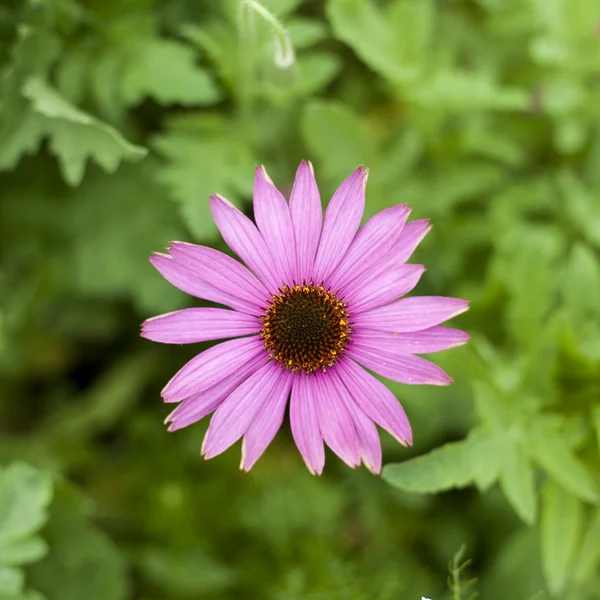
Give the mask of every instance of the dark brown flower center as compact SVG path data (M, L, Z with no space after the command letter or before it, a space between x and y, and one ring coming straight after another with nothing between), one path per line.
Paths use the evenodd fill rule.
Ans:
M327 367L333 366L347 346L349 333L347 306L336 294L327 290L322 285L316 286L312 283L291 287L285 286L278 295L274 295L266 310L266 314L262 319L264 326L261 333L271 357L285 368L293 372L300 371L311 373L319 369L325 371Z

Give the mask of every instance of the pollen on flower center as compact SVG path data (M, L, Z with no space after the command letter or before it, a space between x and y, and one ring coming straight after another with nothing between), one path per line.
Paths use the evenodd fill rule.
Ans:
M271 358L292 372L303 371L307 374L333 366L344 351L349 340L350 331L345 303L338 298L337 294L326 289L321 285L316 286L312 283L289 287L285 285L278 295L274 295L266 310L266 315L262 317L263 327L261 334Z

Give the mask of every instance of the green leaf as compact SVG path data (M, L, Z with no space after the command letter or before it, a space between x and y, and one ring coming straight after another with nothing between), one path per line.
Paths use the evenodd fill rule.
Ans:
M577 558L576 563L574 579L576 582L581 583L592 580L600 567L600 509L596 509L590 523L584 529L584 534Z
M350 46L367 65L389 80L399 83L407 82L415 79L423 68L424 52L429 35L433 14L433 4L426 0L410 0L396 4L396 9L386 14L376 8L371 0L329 0L327 4L327 14L336 37Z
M582 529L583 509L581 502L574 496L549 481L542 494L542 510L540 538L543 571L550 591L554 596L558 596L564 592L572 575L572 564L577 550L579 546Z
M195 236L205 241L213 238L218 234L210 211L209 196L218 193L235 202L252 195L254 161L249 148L240 140L238 129L223 119L213 119L201 116L191 115L171 119L164 134L154 139L154 147L167 160L156 171L156 178L167 187L173 199L180 204L183 220Z
M236 584L236 575L233 569L216 561L205 551L199 548L188 548L180 550L156 548L150 547L144 549L139 559L141 569L153 584L171 591L179 596L194 597L210 594L222 593Z
M15 463L0 471L0 565L15 565L27 563L38 559L45 553L46 547L41 539L33 536L43 525L47 518L47 508L52 495L52 485L49 477L36 469L23 463Z
M598 404L592 408L592 422L595 428L598 445L598 449L600 450L600 404Z
M360 117L342 104L332 102L312 101L306 107L303 114L301 124L303 136L311 153L319 158L325 170L325 175L333 179L339 179L347 176L360 164L372 164L375 152L375 141Z
M507 443L502 450L501 461L500 485L505 496L519 517L527 524L534 524L536 516L536 492L534 480L534 471L527 457L517 443Z
M572 248L568 259L562 283L562 295L571 320L575 325L580 325L590 318L596 318L600 320L600 262L595 254L584 244L576 243Z
M530 425L525 442L527 450L533 460L546 470L556 483L575 496L585 501L594 503L598 501L598 490L593 478L586 467L574 454L568 444L557 423L553 421L538 419Z
M220 94L211 76L208 72L196 65L196 57L194 51L180 42L159 38L150 38L137 44L134 51L127 62L121 81L121 93L126 105L136 105L148 96L165 105L179 103L185 106L202 105L212 105L220 99Z
M73 490L62 486L58 490L50 511L50 519L44 531L44 537L48 540L50 551L44 559L30 568L30 578L34 586L52 598L59 598L63 600L124 600L127 596L128 588L125 561L107 535L89 522L85 515L81 500Z
M50 149L58 157L65 180L71 185L78 185L83 178L87 158L92 158L104 169L109 172L114 172L122 160L137 161L146 155L146 149L127 142L115 129L75 107L41 78L33 77L28 79L23 88L23 95L31 101L33 109L38 116L40 129L50 137Z
M505 89L498 86L482 73L475 73L456 71L443 71L411 88L409 95L411 101L422 107L429 109L464 112L472 110L523 110L528 108L530 102L528 91L512 88Z
M382 474L383 479L392 485L408 492L423 493L434 493L454 488L464 487L472 483L475 478L486 466L488 459L488 452L493 451L492 446L487 438L471 438L464 441L447 444L426 454L402 463L391 464L384 467Z
M138 165L125 165L114 175L96 173L85 180L82 186L73 192L70 219L73 243L71 261L75 287L85 293L109 298L130 297L147 314L180 308L187 297L181 291L165 282L148 261L152 251L162 251L170 241L187 237L177 213L177 208L170 200L164 188L154 180L157 164L156 160L149 159Z

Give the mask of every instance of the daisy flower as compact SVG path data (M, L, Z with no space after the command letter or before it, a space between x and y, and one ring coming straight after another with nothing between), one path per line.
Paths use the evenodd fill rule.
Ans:
M168 417L169 431L182 429L214 412L201 449L206 459L219 455L242 437L242 469L249 471L281 427L288 403L292 435L307 466L313 474L321 474L325 460L324 443L352 468L363 462L373 473L380 473L382 459L377 424L405 445L412 444L411 428L403 408L388 388L368 371L403 384L447 385L453 381L442 369L418 355L436 352L466 343L468 334L439 324L469 309L466 300L432 296L403 297L414 288L425 270L423 266L406 262L430 228L428 220L407 221L410 211L404 203L382 210L361 227L368 170L359 167L339 186L323 215L319 192L310 162L300 163L288 204L262 167L256 169L254 188L254 222L219 194L209 198L213 217L227 245L246 265L213 248L173 241L166 254L156 253L149 260L165 279L188 294L229 308L194 307L151 318L143 323L141 336L157 342L178 344L227 339L193 357L168 383L161 394L165 402L180 403Z

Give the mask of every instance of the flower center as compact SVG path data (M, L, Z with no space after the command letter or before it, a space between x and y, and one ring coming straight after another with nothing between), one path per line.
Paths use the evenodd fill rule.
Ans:
M336 294L325 289L322 285L316 286L312 283L292 287L284 286L278 295L274 295L266 310L266 315L262 317L263 325L261 335L265 342L265 346L270 352L270 357L292 372L301 371L312 373L319 369L324 371L333 365L346 348L350 331L345 303L339 299Z

